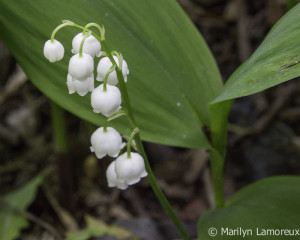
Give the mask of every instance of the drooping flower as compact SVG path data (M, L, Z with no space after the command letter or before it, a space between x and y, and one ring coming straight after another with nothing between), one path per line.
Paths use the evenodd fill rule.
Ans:
M67 76L67 84L69 92L69 94L72 94L76 92L81 96L83 96L87 94L88 92L92 92L94 89L94 74L93 74L84 81L80 81L72 78L72 77L69 73Z
M102 84L96 88L92 91L91 98L91 106L93 107L93 111L96 113L100 113L107 117L108 117L112 114L120 109L121 101L121 94L118 88L114 86L112 86L108 84L106 86L107 88L105 92L103 88L105 86Z
M72 78L80 81L84 81L88 79L93 74L94 68L94 63L93 58L88 54L84 53L83 52L81 57L79 54L77 54L73 55L70 60L69 63L68 71Z
M92 152L95 152L96 156L100 159L107 155L113 157L117 157L121 149L126 145L123 141L122 143L122 138L120 134L113 128L111 127L107 127L106 132L103 127L100 127L92 134L91 139L91 146L90 148Z
M119 181L124 181L126 184L131 185L136 183L139 182L142 177L146 177L148 175L145 169L145 165L142 156L137 153L131 152L130 157L128 159L127 152L118 157L116 160L115 167L116 174Z
M63 58L64 54L64 48L62 44L58 41L54 39L53 38L53 43L51 40L47 40L45 43L43 51L44 55L50 62L54 62L59 61Z
M112 65L112 64L108 57L103 57L99 62L97 68L97 76L96 80L100 81L104 81L105 76L107 72L108 72ZM111 85L116 85L118 82L116 71L114 69L114 71L110 73L108 78L107 83ZM122 72L125 82L127 82L127 76L129 73L128 66L125 60L123 60L122 65ZM119 66L119 61L118 57L114 55L113 57L118 66Z
M109 166L107 169L106 174L107 179L109 188L110 187L116 187L120 189L124 190L128 188L128 184L127 184L122 180L118 179L116 174L115 167L115 161L113 161Z
M93 36L91 35L86 38L84 43L83 46L82 51L87 54L94 58L96 55L97 57L101 56L102 52L101 51L101 46L100 42ZM72 48L72 53L76 54L79 53L80 46L84 36L83 35L82 31L81 33L79 33L74 37L72 41L72 45L73 49Z

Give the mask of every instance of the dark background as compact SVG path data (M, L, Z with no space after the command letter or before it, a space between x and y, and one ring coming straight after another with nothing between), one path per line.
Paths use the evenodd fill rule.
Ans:
M170 240L178 237L174 228L155 197L146 179L124 191L108 188L105 175L106 168L110 162L109 158L99 161L89 151L91 126L69 113L65 114L68 133L68 154L56 154L54 148L51 119L50 101L32 85L3 44L0 43L0 196L19 187L41 172L48 172L47 176L34 201L28 211L52 225L61 234L74 228L72 222L76 222L79 227L84 227L84 215L89 214L109 224L116 224L127 228L140 238L148 240ZM300 79L295 79L257 94L237 99L234 104L229 119L228 151L225 169L225 194L227 199L241 188L255 181L269 176L290 174L299 175L300 171L300 91ZM274 24L297 1L275 0L234 0L230 1L218 0L178 0L205 38L220 68L224 81L231 75L240 64L250 57ZM210 169L207 151L200 149L188 149L176 148L149 143L144 144L159 183L180 217L184 221L191 236L196 237L196 225L198 217L204 210L213 207L213 195ZM38 224L33 224L23 232L19 239L56 239ZM65 210L69 213L70 221L64 219ZM115 239L110 237L102 237L97 239Z

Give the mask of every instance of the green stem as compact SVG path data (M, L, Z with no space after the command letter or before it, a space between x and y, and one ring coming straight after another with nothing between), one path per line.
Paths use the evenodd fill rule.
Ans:
M213 183L215 199L215 206L218 210L219 209L224 207L224 187L223 189L224 180L223 182L224 176L223 170L224 166L224 161L223 157L219 154L217 150L213 149L210 152L211 167L212 171Z
M106 119L107 122L115 119L122 116L127 114L124 110L120 110L116 112L115 112Z
M54 38L56 33L61 29L67 26L74 26L74 23L70 21L63 21L63 23L56 27L53 31L51 35L51 39L50 37L52 43L54 42Z
M138 151L143 157L145 162L145 166L148 173L148 179L150 184L160 203L173 222L177 229L182 239L186 240L190 239L182 223L179 219L162 191L159 187L156 180L145 152L142 143L141 138L139 132L135 136L135 140ZM122 72L122 68L121 70L120 67L116 67L116 71L121 92L123 101L127 111L127 116L130 124L133 129L137 127L136 123L131 106L126 86ZM100 41L103 51L106 52L108 57L112 63L117 66L117 65L111 53L108 48L104 39L102 39L94 33L91 34Z
M211 122L211 126L210 130L211 136L211 144L213 148L209 149L210 153L211 166L213 179L214 188L215 196L215 202L216 208L222 208L224 205L224 191L223 187L224 165L226 153L228 121L228 114L233 102L234 101L226 101L216 105L215 104L210 106Z
M51 102L52 121L53 127L55 146L55 151L58 153L65 153L67 152L67 148L66 129L64 113L64 110L53 102Z
M123 58L122 54L117 52L118 51L112 51L111 53L112 55L116 55L118 59L119 64L118 65L118 66L121 70L122 71Z
M186 240L190 240L190 239L186 231L184 226L180 220L175 213L172 207L164 194L158 185L155 177L153 173L149 162L146 154L143 147L141 139L139 134L137 134L135 138L137 148L139 152L143 157L145 161L145 165L148 175L148 180L152 188L160 203L166 212L173 222L173 223L177 229L182 239Z
M173 222L177 229L181 237L185 240L190 240L190 239L182 223L179 219L162 191L159 187L156 180L143 147L140 135L141 134L137 133L134 138L135 138L137 149L144 159L146 169L148 173L148 179L150 184L160 203ZM130 126L134 129L137 127L129 99L127 89L122 72L122 70L120 67L116 67L116 72L122 96L123 102L126 108L126 114L128 118ZM91 33L100 43L104 52L106 52L108 58L109 58L113 65L117 66L117 65L113 57L106 44L104 36L104 27L101 33L100 26L96 24L89 24L83 27L74 23L68 24L86 31L87 27L94 26L98 28L102 36L100 37L93 32Z
M107 118L106 119L103 125L103 132L107 132L108 122L112 120L121 116L126 115L126 112L124 110L120 110L116 112L111 115Z
M110 74L112 72L115 70L116 65L112 65L106 74L104 78L103 88L103 92L106 92L107 90L107 81Z
M131 147L134 136L139 132L139 129L137 128L135 128L132 132L128 142L127 145L127 158L129 158L130 160L131 156Z
M84 35L83 33L83 38L80 44L79 55L79 57L82 57L83 51L83 46L85 41L90 34L89 33L85 33Z
M76 200L75 202L74 198L78 184L77 182L76 173L79 167L77 162L67 156L68 151L67 140L66 123L65 121L64 110L53 102L51 102L51 107L53 130L54 133L55 151L56 167L59 179L59 196L61 203L67 203L63 206L72 212L75 208Z
M101 26L96 23L90 23L86 25L85 28L95 27L99 30L101 39L103 39L104 41L105 37L105 28L103 27L99 27Z
M87 28L74 23L75 22L72 22L68 20L64 20L62 21L63 23L56 27L53 31L50 38L52 43L53 41L54 43L54 38L56 33L61 29L67 26L71 26L79 28L83 30L88 30ZM104 33L104 30L103 31Z
M122 72L118 66L117 68L117 65L113 57L106 44L105 40L102 40L99 36L92 32L92 35L100 41L103 51L106 52L107 56L110 60L112 63L112 64L116 66L116 72L119 83L121 93L123 102L126 108L126 110L128 118L130 124L133 129L136 127L137 127L133 113L131 107L127 90L127 87L124 80Z
M103 132L107 132L107 121L105 121L104 124L103 128Z

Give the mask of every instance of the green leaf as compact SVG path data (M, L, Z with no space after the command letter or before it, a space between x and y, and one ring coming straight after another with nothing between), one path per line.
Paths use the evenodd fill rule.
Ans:
M218 151L221 156L225 156L226 150L227 128L227 118L234 98L236 98L249 95L264 90L273 86L291 79L300 76L300 46L298 39L300 39L300 4L298 4L279 21L272 29L263 42L251 57L235 71L226 83L223 91L214 101L209 104L211 119L211 135L214 148ZM296 65L295 61L299 61Z
M259 181L243 189L236 194L227 202L226 207L220 210L213 210L205 212L200 218L198 224L198 236L200 240L213 239L223 240L230 239L246 239L252 240L263 239L267 239L271 240L276 239L280 240L285 239L299 239L300 235L296 236L286 236L282 235L276 236L263 236L265 229L295 229L299 230L300 214L300 209L299 205L300 199L300 177L284 176L279 177L273 177ZM210 228L215 228L218 234L214 237L210 237L208 233ZM248 234L243 237L241 229L245 230L249 229ZM231 229L237 231L235 236L230 235Z
M105 223L90 216L85 216L86 224L87 224L86 228L78 232L72 233L67 233L67 239L65 240L87 240L91 238L92 237L98 237L106 235L109 235L117 237L119 239L126 239L124 238L137 239L131 233L119 227L113 226L107 226Z
M127 85L130 97L143 140L176 146L191 147L210 147L202 129L203 124L209 126L210 120L209 111L207 105L221 93L223 87L220 75L214 59L200 34L182 10L176 1L172 0L123 0L81 1L77 0L67 1L54 0L50 1L33 0L29 1L19 1L1 0L0 5L0 36L21 65L33 83L46 95L59 105L80 117L98 125L103 124L104 118L92 112L89 96L83 97L67 94L66 80L68 61L71 56L71 39L79 31L67 28L58 33L56 38L64 44L66 51L64 61L52 64L47 61L42 54L44 42L49 38L52 31L63 19L68 19L83 25L89 22L96 22L105 26L108 46L111 50L121 51L129 66L130 73ZM129 134L127 123L124 118L113 121L114 126L123 133Z
M276 25L272 29L259 47L251 57L235 71L226 83L224 91L222 93L214 102L219 102L244 96L256 93L299 76L300 76L300 63L294 64L296 60L300 62L300 4L298 4L290 11L278 21Z
M19 215L12 210L0 205L0 240L12 240L18 237L21 230L29 226L29 222L22 216ZM41 176L37 176L23 187L5 195L4 199L13 206L21 210L26 210L31 203L32 203L35 198L37 190L42 180Z

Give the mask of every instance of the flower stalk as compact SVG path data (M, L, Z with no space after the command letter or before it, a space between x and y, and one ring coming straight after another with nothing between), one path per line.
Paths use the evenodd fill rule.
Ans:
M177 216L174 211L169 202L162 191L158 185L155 177L153 173L142 143L141 138L139 132L134 137L138 151L143 157L145 162L145 166L148 173L148 177L147 177L152 188L160 203L173 222L177 229L180 235L184 240L188 240L190 239L182 223ZM137 127L133 112L131 106L126 85L124 79L121 68L116 66L116 73L118 78L120 89L122 96L123 102L126 108L128 120L133 130ZM106 53L112 64L117 66L115 61L113 57L106 44L105 40L100 39L95 33L91 34L100 41L102 48Z
M217 150L213 149L210 152L211 168L212 170L213 184L215 199L215 206L218 210L219 209L224 207L224 188L223 186L224 182L223 177L224 179L224 172L223 174L224 168L224 158L219 154Z
M131 147L134 136L139 132L139 129L137 128L135 128L132 132L128 142L127 145L127 158L131 158Z
M83 36L83 38L80 44L79 55L79 57L82 57L83 50L83 46L85 41L89 35L89 33L85 33Z
M110 73L114 71L116 66L117 65L112 65L106 74L103 82L103 91L106 92L107 90L107 81Z
M59 25L52 33L51 40L53 39L57 31L66 26L73 26L83 30L84 35L80 45L79 54L79 59L75 54L71 59L69 65L69 75L71 75L70 83L77 84L77 91L83 87L76 80L87 82L93 76L93 72L91 67L93 59L90 55L84 52L83 46L85 39L91 35L99 41L102 49L106 56L110 61L112 65L108 70L104 77L103 91L101 85L92 91L91 99L91 103L94 112L101 113L108 118L103 128L96 129L91 138L92 146L91 151L95 153L99 159L107 155L116 157L123 146L122 140L117 131L110 127L107 127L107 122L118 113L121 102L117 101L115 88L116 80L119 85L122 101L125 108L125 112L130 126L133 130L127 146L127 155L124 156L125 153L117 158L108 168L107 175L109 186L116 186L122 189L126 189L127 187L139 181L143 177L147 176L150 184L154 192L160 203L175 225L182 239L186 240L190 239L182 223L179 219L162 191L159 187L153 173L142 143L140 134L135 119L131 105L126 85L127 77L129 73L128 67L121 54L117 52L109 50L105 41L105 28L95 23L89 23L84 27L76 24L70 21L63 21L63 24ZM135 174L134 178L128 175L124 170L133 161L137 163L134 167ZM104 99L109 99L110 95L115 99L116 104L109 106L112 108L108 110L108 105L103 108L102 104ZM136 153L131 153L131 146L134 138L137 149L140 154ZM108 80L109 76L114 70L117 80L114 75L115 82L111 83ZM95 27L99 30L100 36L88 28ZM108 139L111 141L111 144L105 145ZM102 81L101 75L97 80ZM114 139L118 139L118 143L116 144ZM102 103L98 102L101 97ZM115 62L118 60L119 65ZM112 92L112 95L107 94ZM127 166L123 169L122 166ZM124 111L120 114L124 114ZM123 178L120 177L122 174Z

